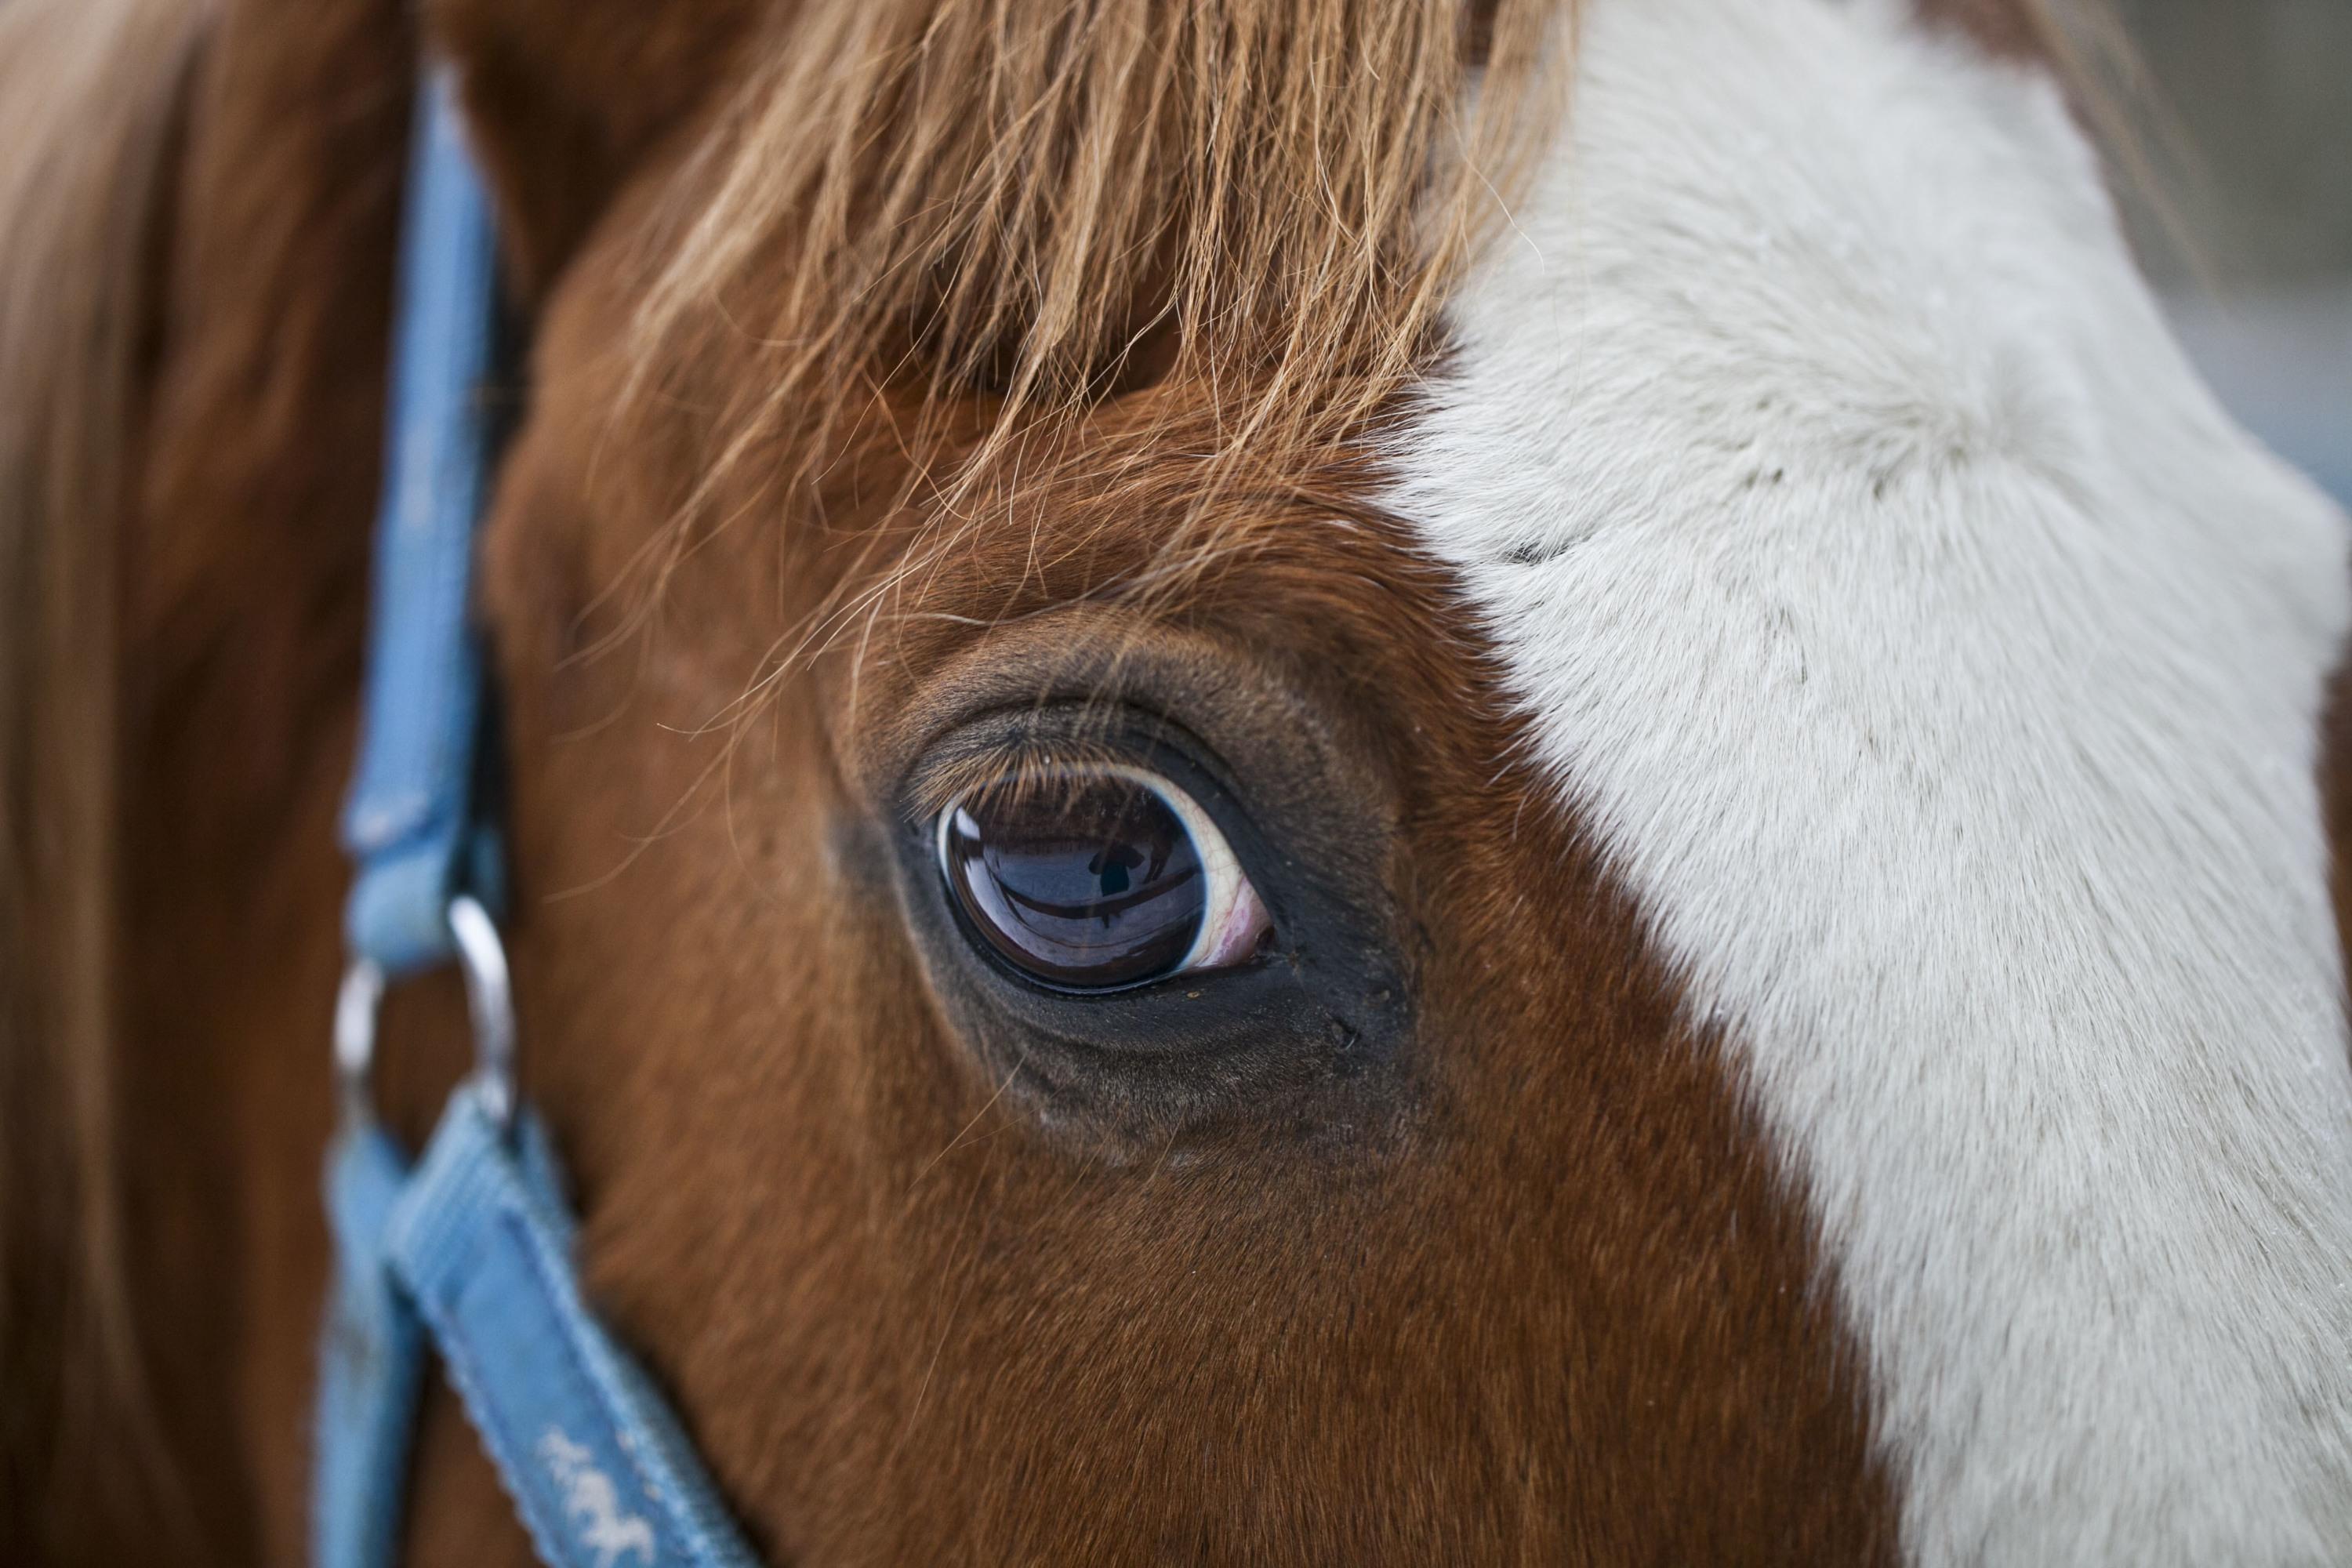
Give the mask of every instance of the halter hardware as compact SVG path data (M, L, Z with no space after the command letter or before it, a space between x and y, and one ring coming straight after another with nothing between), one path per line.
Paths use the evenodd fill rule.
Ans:
M501 1130L511 1128L519 1100L515 1077L516 1029L509 969L496 923L479 901L468 894L451 900L446 916L464 986L475 1053L475 1068L467 1083ZM361 955L348 964L339 988L333 1016L332 1041L343 1120L348 1128L373 1117L372 1079L379 1014L387 982L383 967L372 958Z
M436 70L421 84L405 204L383 494L377 531L359 763L341 824L356 873L345 910L349 963L335 999L332 1037L342 1121L328 1154L324 1194L335 1255L321 1339L312 1501L312 1559L319 1568L389 1568L397 1561L420 1391L429 1357L441 1362L543 1562L561 1568L754 1568L714 1487L656 1387L593 1313L577 1275L572 1217L551 1138L520 1097L515 1073L517 1030L507 960L494 917L503 882L487 672L469 617L474 541L503 424L488 392L504 361L493 209L464 143L452 80ZM466 986L476 1063L422 1153L412 1160L373 1113L371 1083L382 999L392 982L454 961Z

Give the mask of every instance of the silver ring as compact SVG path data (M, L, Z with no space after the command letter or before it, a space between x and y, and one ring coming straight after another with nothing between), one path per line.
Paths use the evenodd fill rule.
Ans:
M516 1031L510 976L506 955L494 921L478 900L469 895L460 895L450 903L447 918L457 949L474 1038L476 1067L471 1079L492 1120L503 1129L512 1123L517 1100L515 1082Z
M509 969L496 925L481 904L468 894L453 899L446 914L466 992L476 1063L467 1083L501 1130L511 1125L518 1101L515 1080L516 1029ZM373 959L359 958L349 963L339 988L333 1016L333 1051L342 1112L347 1124L358 1125L373 1116L372 1077L379 1014L388 978Z
M384 971L372 959L360 958L348 965L338 990L333 1016L333 1051L343 1118L347 1124L357 1125L371 1115L371 1083L378 1014L385 985Z

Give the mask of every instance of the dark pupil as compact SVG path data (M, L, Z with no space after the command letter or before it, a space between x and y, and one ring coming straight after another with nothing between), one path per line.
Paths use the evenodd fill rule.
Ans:
M1205 892L1199 854L1181 821L1154 790L1140 782L1097 776L1017 795L980 793L953 806L944 836L945 869L951 891L970 922L991 946L1021 971L1060 987L1103 990L1141 983L1176 969L1192 947L1203 918Z

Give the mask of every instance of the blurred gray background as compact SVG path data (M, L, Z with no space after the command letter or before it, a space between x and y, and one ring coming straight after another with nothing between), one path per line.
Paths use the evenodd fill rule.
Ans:
M2352 0L2111 0L2149 79L2140 122L2176 238L2152 202L2130 201L2144 259L2169 300L2184 342L2224 399L2254 431L2352 506Z

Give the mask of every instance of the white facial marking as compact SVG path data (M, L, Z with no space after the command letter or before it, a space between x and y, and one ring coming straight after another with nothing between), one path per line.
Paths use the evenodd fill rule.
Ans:
M1876 1421L1913 1561L1934 1564L2352 1563L2352 1071L2315 777L2322 695L2351 621L2345 521L2231 428L2182 363L2123 248L2090 155L2047 80L1923 31L1882 0L1590 0L1566 136L1452 314L1459 353L1400 442L1394 506L1463 576L1529 710L1538 754L1636 900L1700 1018L1717 1022L1772 1137L1803 1181L1848 1326L1867 1358Z

